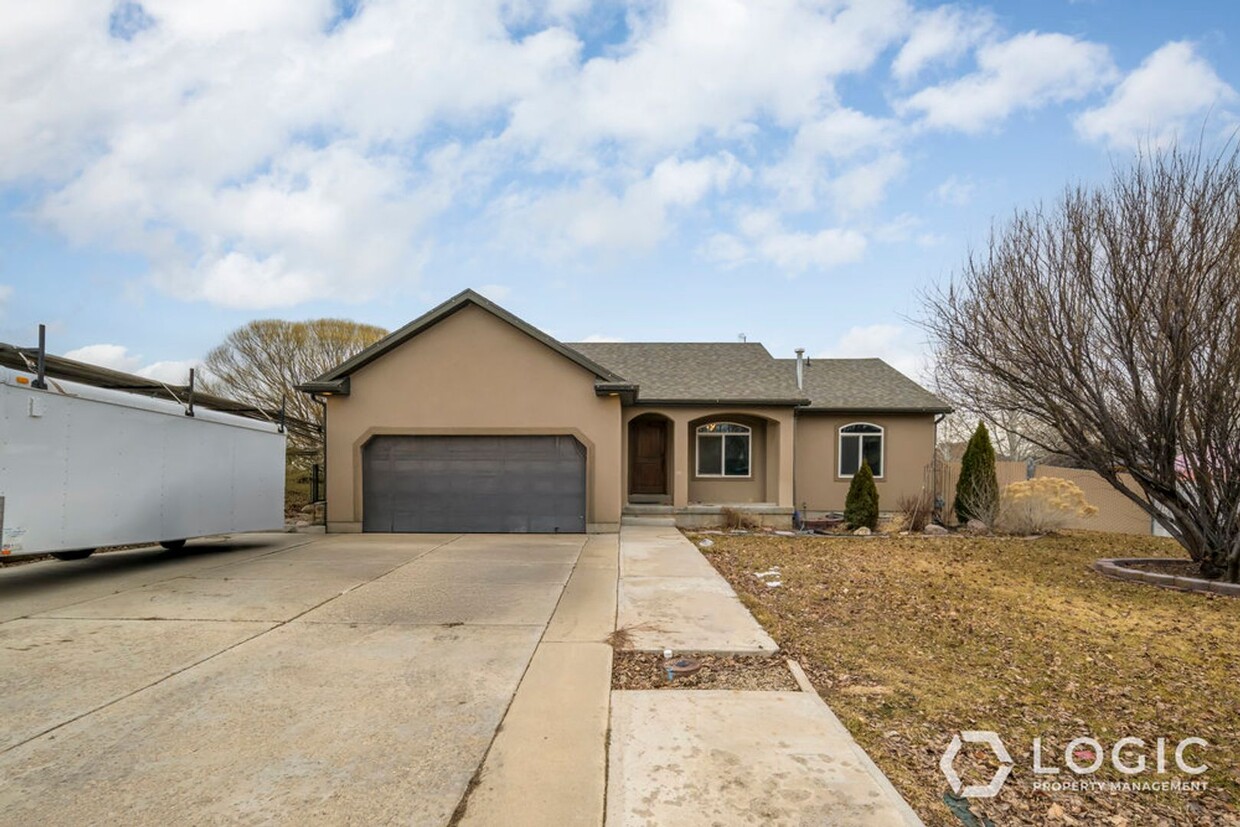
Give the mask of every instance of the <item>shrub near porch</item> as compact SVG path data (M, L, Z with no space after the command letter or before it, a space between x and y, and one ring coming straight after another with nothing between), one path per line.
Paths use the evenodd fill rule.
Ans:
M1117 556L1180 556L1179 548L1170 540L1083 532L1037 539L878 537L868 539L713 535L714 545L702 550L782 647L803 664L818 690L928 825L961 825L941 801L948 786L937 765L953 733L963 729L992 729L1000 734L1017 764L998 798L972 804L999 824L1240 824L1237 712L1240 707L1240 600L1182 593L1105 579L1087 568L1096 558ZM1169 739L1168 762L1179 739L1198 735L1211 745L1198 753L1209 764L1207 792L1051 793L1032 790L1032 740L1043 738L1043 763L1063 767L1063 747L1076 736L1094 736L1107 748L1123 736L1143 737L1151 750L1159 735ZM752 574L780 565L783 586L769 589ZM1094 779L1124 781L1107 760ZM1194 780L1188 776L1147 774L1136 778ZM986 784L988 776L965 781Z

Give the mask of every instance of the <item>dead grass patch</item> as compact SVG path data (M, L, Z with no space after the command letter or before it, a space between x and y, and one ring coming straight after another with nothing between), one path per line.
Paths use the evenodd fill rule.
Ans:
M1107 579L1088 568L1099 557L1179 557L1173 541L1083 532L1029 540L992 537L875 537L864 543L826 537L716 536L706 555L787 654L799 660L817 689L928 825L959 827L961 822L941 801L947 786L937 764L953 734L967 728L999 732L1017 764L998 798L972 804L997 824L1240 824L1240 657L1240 601ZM1063 747L1073 738L1087 734L1108 746L1125 735L1143 738L1151 746L1160 735L1173 745L1189 735L1207 739L1205 792L1045 792L1032 789L1032 738L1042 737L1044 761L1063 768ZM752 574L779 565L783 587L770 590ZM1093 780L1125 781L1106 761ZM1146 781L1191 780L1181 775L1149 775Z

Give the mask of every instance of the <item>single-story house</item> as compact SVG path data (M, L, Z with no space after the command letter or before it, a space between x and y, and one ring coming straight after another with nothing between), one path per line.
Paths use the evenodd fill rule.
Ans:
M738 507L770 524L789 524L795 508L814 513L842 510L849 482L864 456L874 470L882 508L894 511L901 496L922 492L935 454L936 417L950 410L942 400L877 359L776 359L759 343L563 343L474 292L467 289L299 389L325 399L326 412L326 507L329 532L601 532L617 530L623 515L668 515L685 527L718 521L722 507Z

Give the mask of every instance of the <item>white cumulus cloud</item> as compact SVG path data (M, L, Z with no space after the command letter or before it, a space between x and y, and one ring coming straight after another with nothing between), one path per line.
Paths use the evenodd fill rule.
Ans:
M1209 63L1198 54L1190 42L1177 41L1166 44L1151 54L1115 88L1105 104L1080 114L1075 123L1078 132L1087 139L1102 142L1114 147L1129 149L1145 144L1157 146L1167 145L1189 132L1199 129L1210 108L1235 104L1237 92L1219 77Z
M976 185L970 178L951 175L937 186L932 193L934 200L942 204L954 206L964 206L971 202L976 191Z
M1108 47L1063 34L1028 32L1001 41L984 45L977 52L977 71L960 78L920 90L898 105L905 114L919 114L925 127L975 133L993 127L1015 112L1034 109L1050 104L1078 100L1109 85L1115 79L1116 73Z
M973 46L993 31L995 25L992 14L988 11L967 9L950 5L946 5L918 13L911 33L892 62L892 75L903 81L910 81L928 66L957 61Z
M200 366L199 360L163 360L145 364L141 355L132 353L128 348L122 345L106 343L88 345L68 351L63 354L64 358L136 375L170 384L182 385L187 383L189 370Z
M515 196L499 204L510 244L528 243L531 254L554 259L569 256L579 250L593 248L614 251L642 251L651 249L666 236L676 212L692 207L712 192L725 190L734 180L747 174L747 169L728 153L686 161L670 157L658 163L648 175L632 182L617 194L601 180L589 179L574 187L550 191L532 198Z
M895 324L872 324L852 326L833 343L819 351L816 355L829 358L880 358L914 380L927 381L931 375L931 359L928 351L918 332L909 327Z
M119 371L130 372L141 366L141 358L129 352L127 348L121 345L104 343L88 345L64 353L65 358Z
M707 258L727 266L735 266L756 261L772 264L788 275L795 275L808 270L826 270L859 261L867 249L867 239L859 230L842 227L830 227L817 230L790 230L783 225L777 213L769 210L752 210L739 217L737 234L717 233L703 245L702 252Z

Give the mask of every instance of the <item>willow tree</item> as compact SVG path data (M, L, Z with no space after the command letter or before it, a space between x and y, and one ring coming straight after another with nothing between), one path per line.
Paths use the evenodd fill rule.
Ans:
M388 332L379 327L338 319L319 319L308 321L255 320L231 332L220 345L208 353L204 365L209 375L207 384L211 390L270 409L278 409L284 404L289 415L306 422L322 424L322 407L308 396L295 390L296 385L321 375L384 336ZM289 446L292 451L314 452L322 441L304 433L290 432Z
M1181 149L1142 153L1100 185L1070 187L1053 204L1017 211L1007 223L994 227L986 249L972 252L949 285L929 291L923 323L936 354L940 382L976 409L1010 411L1031 424L1024 437L1090 468L1166 527L1207 575L1240 582L1240 159L1233 144L1220 154Z

